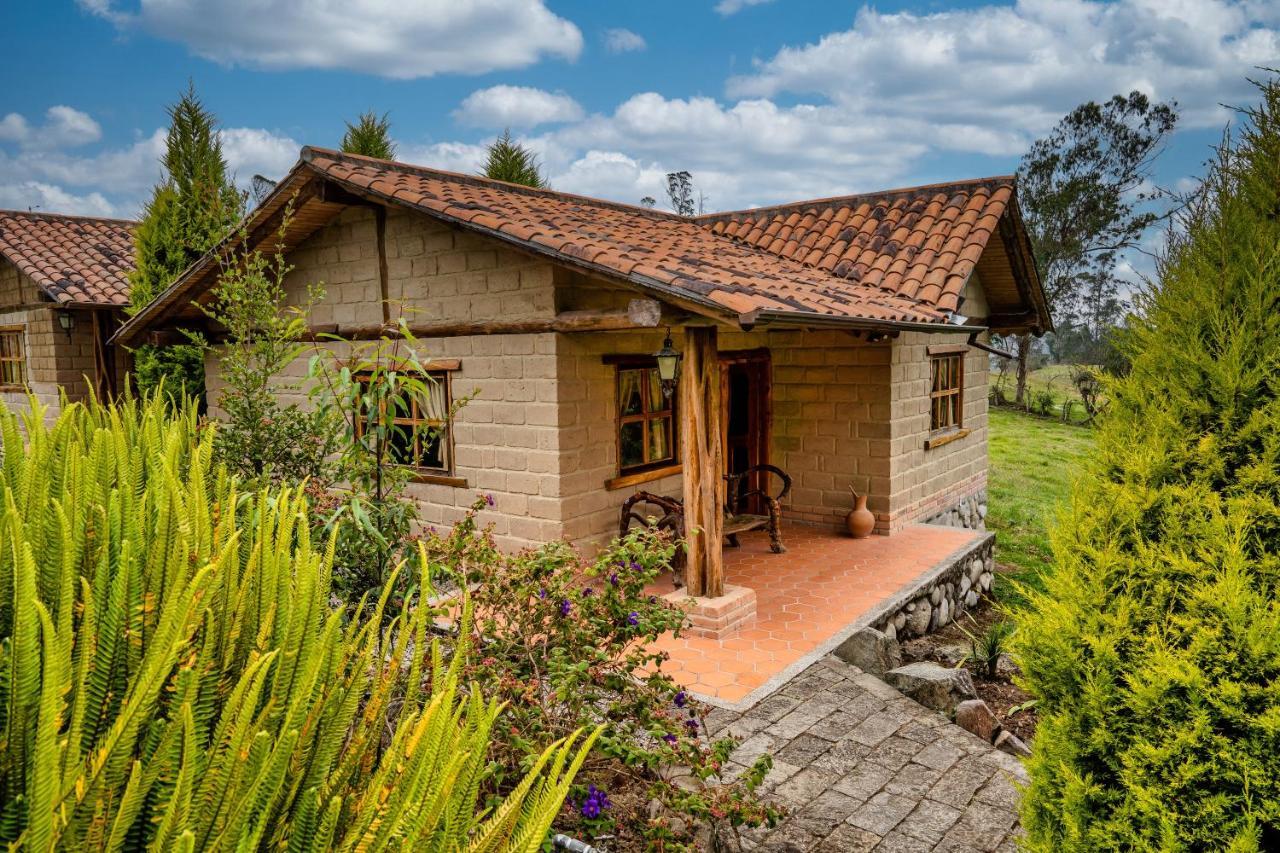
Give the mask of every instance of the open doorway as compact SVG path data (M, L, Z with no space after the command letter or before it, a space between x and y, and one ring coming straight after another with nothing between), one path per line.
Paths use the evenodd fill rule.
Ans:
M724 472L730 474L738 473L758 465L768 464L771 432L771 361L768 349L720 353L724 467ZM728 508L731 513L764 513L765 509L759 496L752 496L746 505ZM757 472L744 486L743 491L747 492L767 486L765 472Z

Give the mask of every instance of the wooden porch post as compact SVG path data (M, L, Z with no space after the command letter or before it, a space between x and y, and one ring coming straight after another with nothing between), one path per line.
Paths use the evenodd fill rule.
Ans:
M686 573L686 588L689 595L719 597L724 594L723 558L722 550L723 504L721 481L721 382L717 348L717 331L715 327L686 327L681 379L679 384L685 525L688 554Z

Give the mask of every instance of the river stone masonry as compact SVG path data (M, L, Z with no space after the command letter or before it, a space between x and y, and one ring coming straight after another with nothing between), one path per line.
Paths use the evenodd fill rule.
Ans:
M924 523L945 526L979 530L986 530L985 519L987 512L987 490L981 490L963 498L955 505L926 519Z
M890 606L871 626L879 630L891 639L900 641L930 633L950 623L975 606L981 598L989 594L994 576L995 566L993 552L994 534L989 533L960 553L931 576L925 578L916 590Z

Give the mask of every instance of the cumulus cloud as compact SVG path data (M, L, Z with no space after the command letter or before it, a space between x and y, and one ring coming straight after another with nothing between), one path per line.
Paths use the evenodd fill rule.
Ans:
M583 117L583 109L574 99L563 93L554 93L531 87L497 85L471 93L453 114L460 123L472 126L492 128L508 127L527 128L542 124L577 121Z
M723 16L730 16L748 7L759 5L772 2L774 0L720 0L714 8L716 12Z
M22 114L10 113L0 119L0 142L12 142L24 147L61 148L78 146L97 141L101 136L101 129L97 122L88 114L65 105L56 105L47 110L44 122L38 126L32 125Z
M165 149L165 131L161 129L137 135L132 142L86 153L72 152L64 149L98 139L98 124L89 115L56 107L48 111L46 124L35 126L20 114L11 114L0 121L0 206L18 208L37 207L47 211L137 217L153 186L164 176L161 162ZM296 161L301 145L287 136L258 128L227 128L220 131L224 156L238 183L246 188L255 173L279 179Z
M480 74L498 70L526 67L548 55L573 60L580 54L583 40L577 25L552 13L541 0L413 0L140 0L137 10L125 11L114 0L80 0L81 7L127 30L137 29L186 45L194 54L226 64L271 69L317 68L350 70L399 79L426 77L442 73Z
M53 212L87 216L113 217L117 215L117 209L100 192L92 192L85 195L72 194L57 186L35 181L26 181L12 184L0 183L0 209L32 210L44 212Z
M645 39L633 31L623 28L614 28L604 31L604 42L607 50L612 53L619 53L641 51L645 50L647 46Z
M1219 126L1228 118L1219 101L1250 97L1245 75L1280 56L1280 36L1275 28L1280 14L1274 5L1201 0L1120 0L1116 2L1021 0L1015 4L926 14L910 13L882 14L866 6L859 11L851 29L826 35L814 43L784 48L771 58L757 62L754 72L729 80L728 92L735 97L819 96L848 110L870 116L909 117L944 125L979 125L1038 135L1080 101L1138 89L1157 99L1176 98L1182 107L1184 126Z

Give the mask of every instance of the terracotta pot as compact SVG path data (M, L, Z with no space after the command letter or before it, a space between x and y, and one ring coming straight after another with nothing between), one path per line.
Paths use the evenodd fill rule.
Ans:
M870 535L875 525L875 515L866 508L867 496L858 494L851 489L855 504L854 509L847 514L846 521L849 532L853 538L864 538Z

